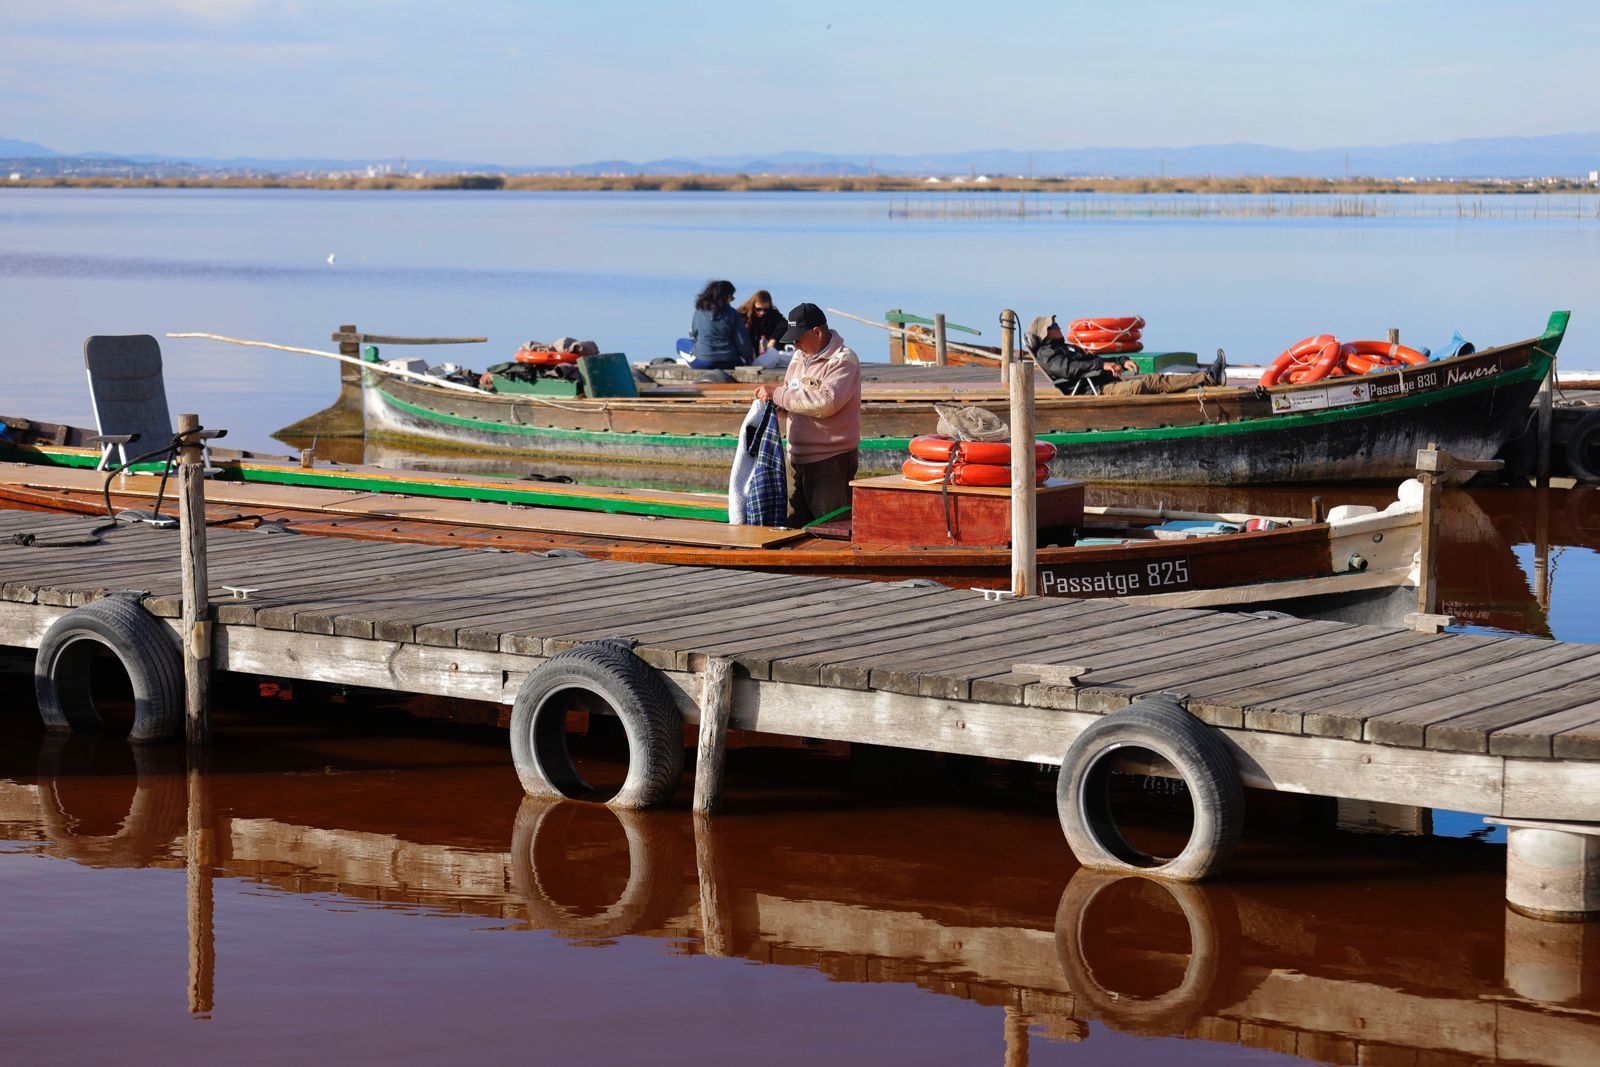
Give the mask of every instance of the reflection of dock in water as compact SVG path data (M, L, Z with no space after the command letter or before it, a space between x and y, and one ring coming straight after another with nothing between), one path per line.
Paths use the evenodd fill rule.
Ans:
M479 915L589 945L627 936L660 939L677 951L813 969L840 981L900 983L1002 1010L1009 1054L1023 1052L1029 1035L1081 1041L1093 1019L1134 1034L1202 1038L1345 1064L1385 1062L1587 1064L1600 1044L1600 928L1526 920L1503 906L1498 848L1473 841L1319 837L1293 858L1299 878L1283 878L1281 842L1224 886L1174 885L1071 869L1051 819L937 808L936 819L907 808L699 820L678 812L630 813L568 802L524 801L511 819L507 769L488 765L450 777L450 802L383 775L322 775L222 774L197 795L214 830L212 873L296 894L325 894L418 912ZM124 811L100 795L93 813L75 807L97 796L77 780L84 752L46 750L38 777L0 781L0 835L91 866L183 866L188 792L182 766L144 760L112 790ZM208 922L191 958L211 967Z

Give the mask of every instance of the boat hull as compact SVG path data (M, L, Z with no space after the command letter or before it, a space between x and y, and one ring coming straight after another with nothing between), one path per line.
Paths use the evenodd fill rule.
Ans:
M1270 390L1221 389L1139 398L1041 396L1037 406L1038 436L1059 448L1051 475L1107 483L1214 485L1395 480L1414 472L1416 451L1432 442L1463 459L1491 459L1526 426L1528 409L1565 330L1565 313L1556 313L1543 337L1401 370ZM367 431L371 438L457 449L685 472L685 483L707 483L691 472L727 472L749 399L743 395L595 400L468 395L369 373L362 388ZM862 475L898 473L911 436L938 431L937 397L924 390L903 390L893 396L863 400ZM970 400L1004 416L1007 403L998 396Z
M217 520L259 517L305 534L533 552L562 549L610 560L887 581L932 580L951 587L1005 589L1010 586L1010 555L1006 549L951 545L901 546L855 545L801 533L677 520L659 515L605 514L389 494L323 485L297 486L214 480L207 486L208 517ZM1383 598L1387 591L1414 585L1421 524L1418 486L1388 509L1332 518L1326 523L1186 539L1139 539L1123 543L1039 548L1038 589L1047 596L1081 599L1115 598L1165 607L1252 609L1271 606L1292 612L1315 597ZM92 515L102 510L101 476L88 470L0 464L0 504ZM161 489L156 478L134 475L112 480L113 507L149 508ZM687 531L695 540L667 541Z

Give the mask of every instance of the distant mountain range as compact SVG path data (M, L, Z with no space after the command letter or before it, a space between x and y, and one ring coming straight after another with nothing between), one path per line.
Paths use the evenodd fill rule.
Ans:
M872 173L899 175L993 175L1146 177L1151 176L1272 176L1406 178L1521 178L1547 176L1583 178L1600 167L1600 131L1525 138L1486 138L1372 147L1340 147L1300 150L1245 143L1164 148L1001 149L922 154L840 154L800 151L765 154L720 155L635 161L615 159L568 165L525 165L429 159L222 158L93 152L63 153L32 142L0 138L0 166L40 173L99 172L151 173L236 171L254 173L359 172L371 167L399 172L535 174L765 174L851 176Z

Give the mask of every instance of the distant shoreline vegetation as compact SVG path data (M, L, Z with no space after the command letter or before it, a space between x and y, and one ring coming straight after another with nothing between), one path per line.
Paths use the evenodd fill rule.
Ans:
M937 179L895 176L847 177L743 175L639 175L593 176L457 174L432 176L324 177L52 177L0 179L0 188L231 189L395 191L782 192L885 192L940 197L991 197L995 194L1194 194L1206 196L1323 194L1346 196L1386 194L1476 196L1562 193L1600 195L1600 185L1562 178L1457 180L1331 179L1296 177L1185 178L1041 178L953 177Z

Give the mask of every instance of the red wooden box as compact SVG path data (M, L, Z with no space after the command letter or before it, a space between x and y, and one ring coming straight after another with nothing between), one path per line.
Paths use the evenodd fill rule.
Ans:
M950 486L948 490L948 529L944 486L907 480L900 474L852 481L852 542L928 546L955 544L994 547L1008 546L1011 538L1010 488ZM1037 527L1042 531L1077 527L1082 524L1084 509L1084 482L1052 479L1037 488Z

